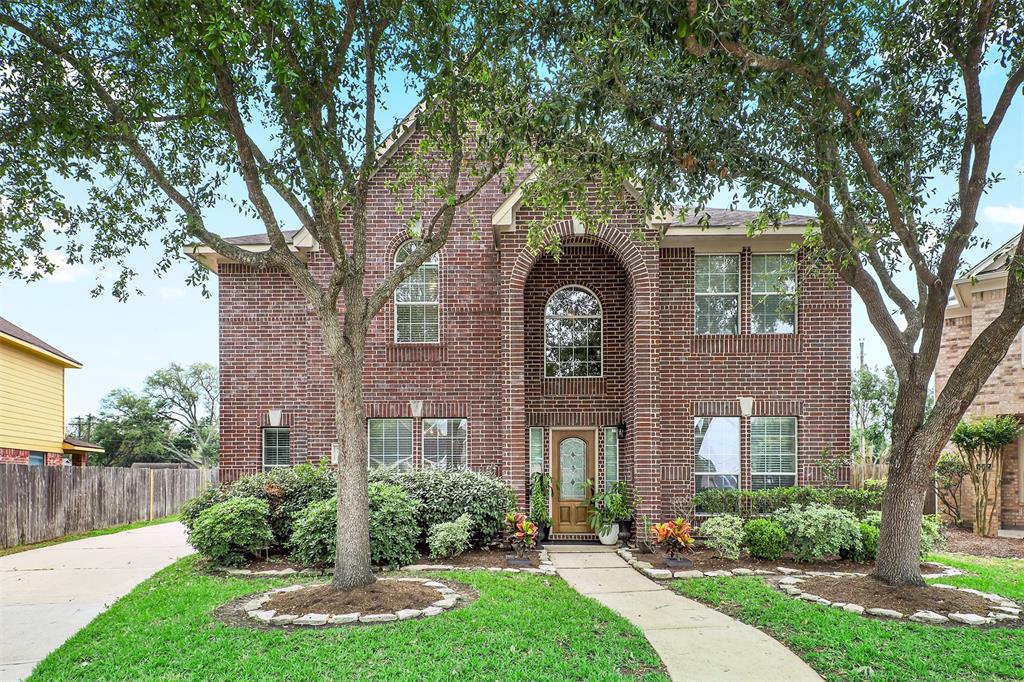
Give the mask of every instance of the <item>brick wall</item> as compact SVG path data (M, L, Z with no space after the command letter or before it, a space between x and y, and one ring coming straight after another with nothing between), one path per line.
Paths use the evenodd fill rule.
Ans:
M30 451L28 450L9 448L0 448L0 464L29 464L29 459ZM63 453L45 453L46 456L45 461L45 466L62 466L64 459Z

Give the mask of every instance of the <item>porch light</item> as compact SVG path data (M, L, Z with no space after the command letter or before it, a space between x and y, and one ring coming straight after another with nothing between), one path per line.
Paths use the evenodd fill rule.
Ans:
M627 424L623 421L616 426L617 432L618 437L620 441L624 439L626 435L627 429Z

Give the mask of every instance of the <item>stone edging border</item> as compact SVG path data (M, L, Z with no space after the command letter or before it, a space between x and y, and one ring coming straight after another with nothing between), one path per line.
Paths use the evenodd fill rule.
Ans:
M999 622L1020 620L1024 611L1019 604L999 595L946 584L934 583L933 587L956 590L975 595L994 603L987 616L968 613L950 613L946 615L930 610L920 610L908 616L898 611L882 608L867 608L855 603L832 602L817 595L805 592L797 585L807 577L821 574L809 572L807 574L789 575L782 578L777 582L777 588L795 599L803 600L861 615L873 616L878 618L896 620L906 619L916 622L935 625L952 623L975 626L987 625Z
M540 550L539 554L540 564L539 568L528 567L520 568L458 566L447 564L415 564L402 567L401 571L417 572L422 571L473 570L510 573L528 573L546 575L555 575L557 571L551 561L547 550Z
M793 575L834 577L866 577L867 574L852 572L806 571L785 567L778 567L774 570L739 568L729 570L725 569L706 571L695 569L676 571L665 569L656 569L649 563L636 560L629 548L619 548L616 553L636 570L653 580L687 579L707 577L735 577ZM944 569L937 573L923 574L924 578L935 578L962 575L963 571L955 568L932 562L922 562Z
M514 573L530 573L548 575L556 575L556 570L550 560L547 550L541 550L539 554L540 562L540 567L510 568L462 566L456 566L448 564L414 564L401 567L398 571L410 571L473 570ZM215 566L210 570L237 577L283 577L324 576L333 574L333 568L315 569L304 569L298 570L293 568L257 570L234 568L223 566Z
M389 580L421 583L425 587L436 590L441 597L425 609L405 609L394 612L386 612L367 614L356 613L338 614L309 613L303 614L280 614L273 610L265 610L261 608L276 593L295 591L307 588L312 585L294 585L265 592L241 605L248 617L263 624L276 625L291 625L315 627L329 625L344 625L378 623L407 620L438 615L447 610L454 608L459 600L464 598L455 590L445 584L424 578L403 577L401 578L380 578L381 582Z

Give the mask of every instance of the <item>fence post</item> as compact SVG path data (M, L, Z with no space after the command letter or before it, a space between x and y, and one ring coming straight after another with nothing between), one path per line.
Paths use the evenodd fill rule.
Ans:
M154 481L155 469L149 469L149 495L148 520L152 521L154 518L153 509L154 511Z

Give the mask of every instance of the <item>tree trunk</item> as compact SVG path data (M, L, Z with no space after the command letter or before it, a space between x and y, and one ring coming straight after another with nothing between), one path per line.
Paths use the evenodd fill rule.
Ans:
M873 577L889 585L906 585L921 586L925 584L920 572L920 547L921 521L929 480L927 472L920 473L921 468L912 463L928 456L924 453L914 452L912 443L894 446L890 458L890 469L882 506L882 521Z
M333 587L342 590L372 584L375 580L371 567L369 536L368 475L365 414L362 391L363 354L360 341L359 347L342 359L336 360L334 372L336 438L339 448L337 474L337 538Z

